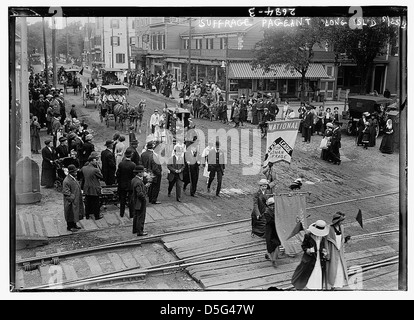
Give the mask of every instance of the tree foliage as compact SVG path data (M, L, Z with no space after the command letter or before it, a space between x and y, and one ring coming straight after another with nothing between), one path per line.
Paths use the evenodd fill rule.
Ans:
M268 29L264 31L264 38L256 44L255 51L255 57L252 63L253 68L263 68L265 72L271 70L275 67L285 64L287 69L293 68L301 74L301 99L304 100L305 80L305 76L314 55L314 45L324 46L325 34L325 29L319 18L308 18L309 23L304 23L300 26Z

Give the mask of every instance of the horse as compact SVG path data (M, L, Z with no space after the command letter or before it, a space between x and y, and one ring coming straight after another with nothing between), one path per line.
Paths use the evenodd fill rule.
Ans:
M129 114L130 108L129 104L127 102L121 103L117 103L113 108L113 112L115 123L115 131L116 129L118 120L121 126L121 130L123 130L125 120L129 118Z
M129 117L129 124L134 126L135 132L139 121L139 131L141 134L141 128L143 116L146 106L146 100L141 100L138 105L132 106L130 107L129 114L128 119Z

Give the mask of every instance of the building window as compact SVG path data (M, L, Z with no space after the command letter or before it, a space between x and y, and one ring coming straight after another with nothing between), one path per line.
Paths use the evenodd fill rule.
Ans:
M121 64L125 63L125 54L121 53L120 54L116 54L116 63L123 63Z
M117 19L111 19L111 28L114 29L119 29L119 20Z
M333 67L331 66L325 66L326 72L329 77L333 77Z
M135 29L135 19L133 19L132 22L132 29Z
M120 37L118 36L112 36L111 39L111 45L114 46L119 46L120 44Z
M226 49L227 45L227 40L229 39L225 38L220 38L220 49Z
M136 37L130 37L130 46L136 46Z
M196 49L202 49L202 39L196 39Z
M211 38L210 39L206 39L206 49L213 49L213 40L215 39Z
M184 49L188 49L189 47L189 39L186 39L183 41Z
M152 35L151 38L151 50L157 50L157 35Z
M100 18L96 18L96 28L99 29L100 29Z
M95 36L94 41L96 46L97 45L101 45L101 36Z

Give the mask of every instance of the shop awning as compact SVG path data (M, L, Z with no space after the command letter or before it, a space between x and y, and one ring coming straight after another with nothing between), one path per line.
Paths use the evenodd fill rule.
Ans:
M253 69L252 71L252 66L248 62L239 63L235 63L231 62L229 70L229 78L232 79L301 79L301 74L297 71L293 69L286 69L286 65L274 66L271 71L265 72L262 68ZM310 64L307 72L305 77L308 79L313 79L330 78L327 74L322 64Z

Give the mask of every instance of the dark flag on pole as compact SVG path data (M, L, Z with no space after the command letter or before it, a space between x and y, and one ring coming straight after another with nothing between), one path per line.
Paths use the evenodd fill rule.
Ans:
M84 67L82 67L81 71L79 73L80 75L84 75L83 74Z
M296 225L292 231L291 233L286 240L287 240L291 238L297 234L301 231L304 230L303 226L301 222L302 221L298 221Z
M363 228L363 224L362 213L360 209L359 209L358 213L356 217L356 221L358 222L361 227L362 228Z

